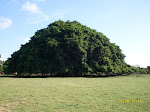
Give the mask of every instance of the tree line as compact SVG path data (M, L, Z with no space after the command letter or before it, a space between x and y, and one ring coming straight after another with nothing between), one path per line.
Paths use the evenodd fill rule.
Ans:
M6 61L4 65L4 69L5 73L10 74L17 72L19 76L37 74L41 73L44 77L44 74L48 74L51 76L106 76L119 75L135 73L148 73L148 69L134 67L127 64L124 60L125 56L119 46L114 43L111 43L107 37L102 33L83 25L76 21L71 22L69 21L65 22L60 20L52 23L46 28L37 31L30 41L24 45L21 45L20 49L12 54L10 58Z
M3 68L4 61L0 60L0 74L3 74L4 71ZM0 53L0 57L1 59L1 55Z

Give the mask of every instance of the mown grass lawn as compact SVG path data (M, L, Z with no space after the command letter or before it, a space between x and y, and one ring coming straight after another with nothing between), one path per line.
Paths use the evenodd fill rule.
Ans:
M150 75L133 75L129 76L120 76L116 77L98 78L41 78L20 78L4 77L0 76L0 112L28 112L150 112ZM139 100L141 102L135 102Z

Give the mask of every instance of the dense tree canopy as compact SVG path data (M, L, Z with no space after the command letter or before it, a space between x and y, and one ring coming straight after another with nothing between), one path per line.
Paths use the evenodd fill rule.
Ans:
M115 43L111 43L107 37L101 33L95 30L85 26L76 21L70 22L71 21L64 22L60 20L51 24L46 28L40 30L36 32L29 42L21 46L20 50L13 53L10 58L6 61L5 66L7 66L4 71L7 73L12 73L16 72L20 74L20 75L29 74L27 75L40 73L45 74L49 74L57 76L77 76L94 75L99 76L118 75L122 74L131 73L137 71L136 68L126 64L124 60L125 56L122 52L120 48Z

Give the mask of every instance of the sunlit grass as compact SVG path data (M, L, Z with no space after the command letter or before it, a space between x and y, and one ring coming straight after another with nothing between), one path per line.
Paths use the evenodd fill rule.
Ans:
M0 112L6 111L23 112L114 112L149 112L150 110L150 75L133 75L129 76L110 77L106 78L51 78L20 78L4 77L0 77ZM139 103L137 102L127 102L121 103L120 101L124 99L129 100L134 100L139 99L143 101Z

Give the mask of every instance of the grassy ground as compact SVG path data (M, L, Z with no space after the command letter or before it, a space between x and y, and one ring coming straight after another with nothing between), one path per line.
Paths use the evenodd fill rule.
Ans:
M20 78L4 77L0 76L0 112L39 112L150 112L150 75L133 75L129 76L123 76L103 78Z

